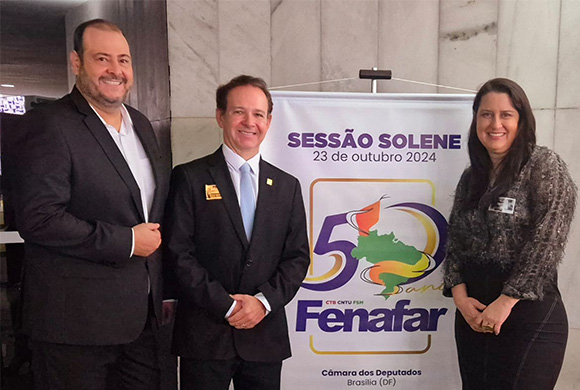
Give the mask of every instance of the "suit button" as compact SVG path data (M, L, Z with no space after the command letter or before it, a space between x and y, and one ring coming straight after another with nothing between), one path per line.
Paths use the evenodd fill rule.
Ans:
M247 260L246 265L248 267L249 267L253 264L253 260L249 259L251 260Z

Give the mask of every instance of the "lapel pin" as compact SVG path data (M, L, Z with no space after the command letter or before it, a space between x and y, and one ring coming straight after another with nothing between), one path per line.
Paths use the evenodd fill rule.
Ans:
M267 185L272 186L273 184L273 180L271 178L267 178L266 183Z
M217 186L218 185L213 184L211 185L205 185L206 200L218 200L222 199L222 197Z

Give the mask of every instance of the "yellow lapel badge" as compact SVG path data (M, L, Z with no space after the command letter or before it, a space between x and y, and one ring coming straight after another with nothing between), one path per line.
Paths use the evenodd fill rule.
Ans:
M273 184L273 180L271 178L267 178L266 183L268 186L272 186Z
M211 185L205 185L206 200L218 200L222 199L222 197L217 186L218 185L213 184Z

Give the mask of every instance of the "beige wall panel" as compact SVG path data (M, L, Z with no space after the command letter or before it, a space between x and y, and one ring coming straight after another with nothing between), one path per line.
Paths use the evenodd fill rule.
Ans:
M561 0L561 14L559 38L558 69L557 102L557 107L560 108L580 107L580 74L579 70L580 64L580 0Z
M321 43L322 63L322 80L333 80L347 78L356 78L356 80L345 81L320 85L322 91L345 92L370 92L371 80L358 80L359 69L370 69L378 64L378 0L321 0L321 21L322 39Z
M172 137L173 165L181 164L204 156L213 152L218 148L222 141L222 131L218 126L214 118L173 118L171 123Z
M219 50L218 43L218 16L217 9L218 5L216 0L167 0L168 22L169 55L171 78L171 101L173 117L190 117L213 116L215 108L215 93L218 83Z
M533 111L536 121L536 138L537 144L541 145L546 146L551 149L555 148L554 147L554 124L555 110L535 110Z
M487 80L495 77L497 26L497 6L498 0L484 0L480 1L460 0L440 0L439 62L439 84L456 87L471 89L476 89ZM456 93L451 90L440 88L439 93Z
M272 0L272 74L271 87L317 82L321 80L321 55L320 46L321 42L320 25L320 0ZM288 90L311 91L320 91L320 84L287 88Z
M218 25L219 35L219 74L218 81L220 85L241 74L247 74L263 78L269 85L271 77L271 51L270 0L218 0L219 21Z
M500 1L499 6L497 65L497 75L515 80L524 88L534 108L554 108L557 76L558 46L558 35L560 12L560 0L551 0L549 1Z
M380 69L392 70L394 78L437 84L438 72L438 41L439 19L439 0L422 0L416 1L392 0L379 2L379 49L378 53ZM378 92L419 93L437 93L436 87L417 84L395 80L378 82Z
M580 255L580 209L577 204L576 212L572 228L572 233L569 239L566 249L566 255L560 269L560 287L562 291L563 298L566 305L570 326L574 328L580 329L580 301L578 298L578 287L580 283L580 269L579 265ZM580 157L578 153L580 149L580 138L578 135L578 123L580 123L580 109L564 109L556 111L556 118L555 127L556 129L554 149L566 162L576 185L580 185Z

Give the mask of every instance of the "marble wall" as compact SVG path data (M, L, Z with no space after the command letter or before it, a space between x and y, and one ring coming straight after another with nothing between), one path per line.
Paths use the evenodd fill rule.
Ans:
M172 136L174 163L178 164L211 152L221 144L221 134L214 120L214 93L217 86L237 74L246 73L261 76L273 87L340 79L348 80L289 88L295 90L369 92L370 81L357 79L359 68L391 69L395 78L475 90L485 81L494 77L509 77L521 84L532 102L538 124L538 143L554 148L566 160L577 183L580 179L580 138L574 135L580 121L580 71L580 0L220 0L167 0L167 7L171 88ZM570 340L564 368L557 389L580 389L580 373L576 368L580 359L580 300L576 299L576 287L580 281L580 212L578 212L561 269L560 284L568 310L571 328ZM379 82L379 92L431 93L455 93L450 89L392 80Z

